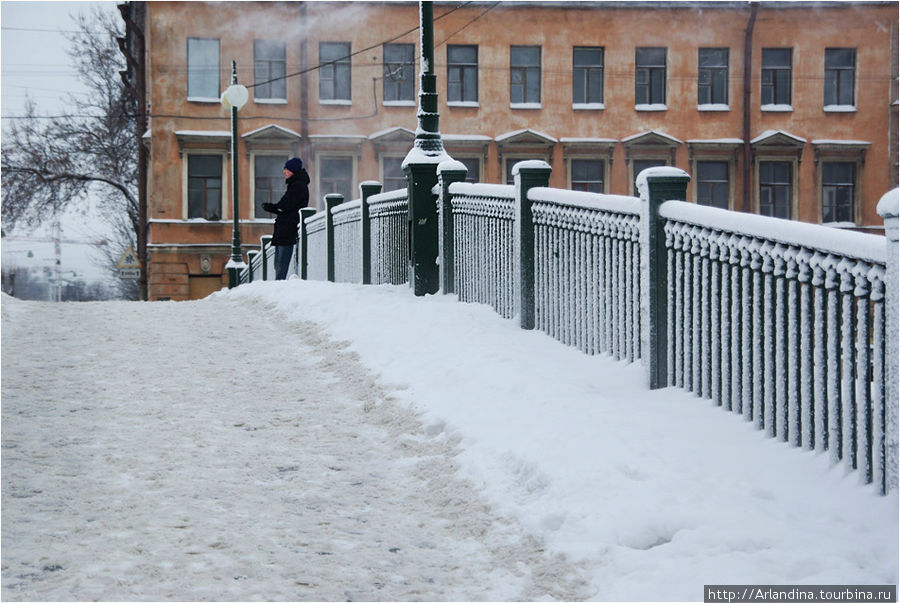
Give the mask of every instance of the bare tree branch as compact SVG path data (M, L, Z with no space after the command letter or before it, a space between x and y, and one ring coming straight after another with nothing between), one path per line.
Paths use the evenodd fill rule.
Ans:
M69 110L65 115L51 120L35 119L39 116L33 103L27 103L24 118L13 121L4 134L0 160L3 178L1 215L6 229L19 225L31 227L56 219L66 211L93 212L103 221L102 235L110 241L103 261L114 265L128 246L136 247L140 236L137 181L136 117L135 105L119 76L119 71L125 68L125 60L118 47L116 37L121 35L121 22L115 14L96 6L92 12L77 18L77 33L70 35L70 56L88 93L68 94L65 100Z

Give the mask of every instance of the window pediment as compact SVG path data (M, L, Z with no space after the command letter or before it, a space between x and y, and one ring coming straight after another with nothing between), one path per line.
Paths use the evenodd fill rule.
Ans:
M218 130L179 130L174 132L179 146L179 156L183 156L185 150L189 149L230 151L231 136L231 132L227 130L222 131Z

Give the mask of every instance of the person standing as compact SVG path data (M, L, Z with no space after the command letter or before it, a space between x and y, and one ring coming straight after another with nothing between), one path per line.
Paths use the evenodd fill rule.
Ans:
M275 264L276 280L285 280L294 248L298 238L299 210L308 206L309 198L308 186L310 181L309 175L304 168L300 158L295 157L290 159L285 163L283 172L286 180L286 191L277 204L269 203L263 203L263 209L276 215L273 236L271 243L275 248Z

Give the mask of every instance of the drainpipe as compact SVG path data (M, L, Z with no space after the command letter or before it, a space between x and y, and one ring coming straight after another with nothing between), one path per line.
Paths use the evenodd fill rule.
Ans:
M750 14L744 38L744 66L743 89L743 190L742 211L750 213L752 206L751 165L751 149L750 145L751 131L751 103L752 67L752 54L753 50L752 39L759 3L755 2L750 2Z

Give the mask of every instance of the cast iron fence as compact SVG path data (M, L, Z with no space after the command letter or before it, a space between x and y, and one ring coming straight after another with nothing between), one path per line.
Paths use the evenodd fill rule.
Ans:
M516 186L464 183L465 168L452 161L440 166L436 195L441 289L465 302L487 303L506 319L518 316L523 328L536 328L589 354L603 353L628 362L640 359L648 366L650 387L681 387L753 422L770 436L808 450L825 451L883 492L897 485L897 402L891 372L896 372L896 296L890 297L886 282L897 283L896 236L882 237L684 203L688 174L671 168L645 170L639 178L643 198L577 192L548 188L550 167L539 161L516 165ZM327 195L325 211L302 210L299 270L301 278L346 282L403 284L408 281L408 190L379 193L379 183L363 183L361 198L344 204L341 195ZM251 275L267 249L249 262Z

